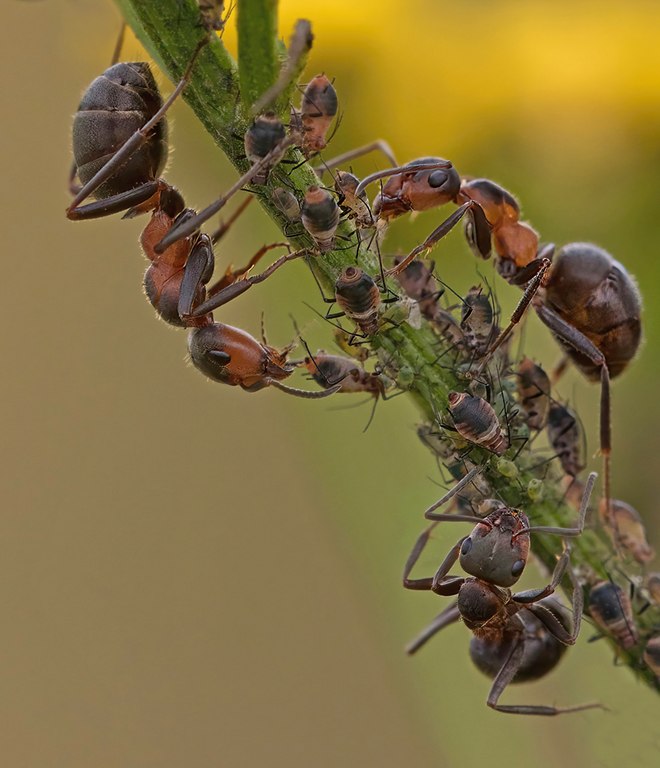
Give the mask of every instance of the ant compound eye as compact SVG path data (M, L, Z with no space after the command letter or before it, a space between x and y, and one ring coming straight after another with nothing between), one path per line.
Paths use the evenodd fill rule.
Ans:
M430 187L435 188L439 188L445 184L448 178L448 173L444 170L436 170L429 174L428 179L428 183Z
M511 570L512 576L517 577L521 574L524 569L525 565L525 560L517 560L514 564Z
M471 538L467 538L463 543L461 549L461 555L467 555L471 549L473 543Z

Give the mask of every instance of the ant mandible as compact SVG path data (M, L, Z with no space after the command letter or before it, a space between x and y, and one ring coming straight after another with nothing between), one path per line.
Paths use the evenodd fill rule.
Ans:
M500 696L510 683L540 678L555 666L562 654L562 646L573 645L579 633L583 604L582 589L569 566L570 551L567 546L557 562L550 583L545 587L512 593L510 589L519 579L525 567L532 532L574 537L582 534L587 508L596 477L592 472L586 484L576 526L570 528L531 526L524 512L503 505L478 522L469 536L461 538L452 548L434 575L426 578L410 578L411 573L430 537L431 531L439 521L475 522L474 516L433 513L435 509L469 482L481 468L475 467L442 499L427 510L425 517L435 521L418 539L405 565L402 583L406 589L431 591L442 596L457 596L457 600L440 614L426 630L408 646L407 653L413 654L441 629L461 619L474 634L470 646L470 657L480 669L494 679L487 701L488 706L498 711L511 714L552 715L600 707L593 703L562 708L551 706L499 704ZM566 572L573 585L572 606L573 631L569 629L561 614L547 599L555 590ZM449 571L459 558L462 567L471 577L450 575Z

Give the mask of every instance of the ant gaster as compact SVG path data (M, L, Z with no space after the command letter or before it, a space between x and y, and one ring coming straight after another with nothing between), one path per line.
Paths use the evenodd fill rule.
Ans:
M433 526L426 529L418 539L405 566L402 584L409 589L430 591L442 596L457 596L457 601L443 611L423 633L407 647L408 653L414 653L441 629L461 619L474 634L470 648L471 657L479 668L494 679L487 701L488 707L510 714L553 715L598 707L596 703L563 708L533 705L501 705L498 700L509 683L538 678L547 673L561 657L560 645L573 645L579 633L583 598L582 590L569 566L570 550L566 548L556 564L550 583L545 587L514 593L509 590L519 579L525 567L532 532L574 537L582 533L590 496L596 476L592 474L587 482L576 526L571 528L532 526L522 511L502 506L477 523L470 535L462 538L453 546L433 577L411 578L411 573L430 536ZM573 584L572 607L573 630L568 629L558 610L546 600L556 589L566 572ZM443 500L427 510L426 517L436 521L474 522L474 516L432 513ZM461 566L471 576L467 578L449 574L450 570L459 558Z

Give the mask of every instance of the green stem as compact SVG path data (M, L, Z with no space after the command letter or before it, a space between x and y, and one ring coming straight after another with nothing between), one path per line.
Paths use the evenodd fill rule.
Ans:
M384 314L391 318L369 342L386 368L394 371L399 386L409 391L427 421L446 411L449 391L467 388L459 366L450 367L435 364L440 354L451 351L425 321L420 328L412 328L396 306ZM535 525L566 526L576 519L576 511L565 503L560 471L551 464L539 469L539 456L528 443L520 445L528 435L527 426L512 419L514 444L503 461L481 449L472 449L472 461L485 464L483 473L497 496L513 507L522 504ZM239 92L236 66L220 41L216 39L202 51L183 95L214 140L241 173L248 169L242 143L231 134L245 132L248 118L236 114ZM173 82L177 81L202 34L197 9L193 0L115 0L148 52L159 62ZM276 79L276 0L238 0L238 9L242 96L245 105L251 105ZM617 565L608 539L601 530L589 530L571 542L571 561L577 572L592 579L606 579ZM308 187L319 179L298 150L290 150L288 158L295 161L294 170L281 165L272 172L267 187L258 187L260 203L284 232L289 223L272 203L270 193L277 186L293 188L301 199ZM335 280L344 267L354 263L358 240L352 223L345 221L339 226L341 248L320 256L309 256L308 262L328 294L332 294ZM551 572L562 549L562 540L555 535L534 535L532 544L535 555ZM624 652L611 640L618 656L651 686L660 691L660 684L641 660L643 645ZM508 376L494 388L493 401L506 402L509 414L517 407L512 391L516 385ZM660 625L660 610L656 605L635 619L644 638ZM377 274L377 254L361 248L359 264L372 274ZM295 248L313 248L313 243L305 233L287 236ZM542 478L541 494L537 493Z
M242 0L237 7L238 52L239 74L241 97L244 109L248 113L252 104L276 81L280 67L277 49L277 22L278 0Z

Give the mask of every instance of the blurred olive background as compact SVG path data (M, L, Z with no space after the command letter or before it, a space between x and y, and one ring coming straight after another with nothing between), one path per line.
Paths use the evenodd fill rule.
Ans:
M404 396L378 406L373 425L363 434L371 405L350 409L350 398L312 403L271 391L251 395L207 382L185 362L185 335L157 322L140 289L144 264L136 240L145 220L65 221L71 118L84 87L108 65L120 19L108 0L4 0L0 12L0 53L3 73L2 160L4 295L3 457L0 580L3 624L0 657L0 762L12 768L278 766L509 766L532 760L538 766L656 766L660 743L658 699L615 665L605 643L587 644L591 627L547 681L507 690L504 702L571 704L599 699L611 709L545 719L505 717L484 706L489 684L470 664L464 626L448 628L416 659L403 658L402 647L444 604L428 594L405 593L399 586L401 567L422 524L421 512L439 493L435 463L414 438L415 412ZM637 361L614 385L614 492L644 513L653 544L660 548L657 502L660 409L658 403L660 148L660 6L653 2L430 2L281 0L281 29L286 37L296 16L312 18L316 36L310 71L334 75L344 117L330 148L334 154L377 137L386 138L402 161L431 153L451 158L463 174L491 176L520 196L524 213L548 241L593 240L612 252L636 275L644 295L646 343ZM262 309L273 344L290 341L293 314L313 345L331 346L329 330L302 302L320 303L305 265L296 264L218 314L256 334ZM173 109L171 179L194 207L207 203L236 177L182 102ZM461 292L477 280L477 266L493 285L506 312L519 296L494 276L491 264L476 264L457 231L434 253L444 279ZM255 206L218 248L219 264L242 263L262 244L280 236ZM571 372L559 389L579 410L595 453L598 390ZM387 243L393 248L415 245L447 214L442 211L394 223ZM527 324L524 347L549 367L559 352L534 317ZM420 567L429 573L463 531L442 531ZM354 164L361 175L382 165L379 156ZM131 36L123 58L144 57ZM531 566L528 581L537 585L544 577Z

